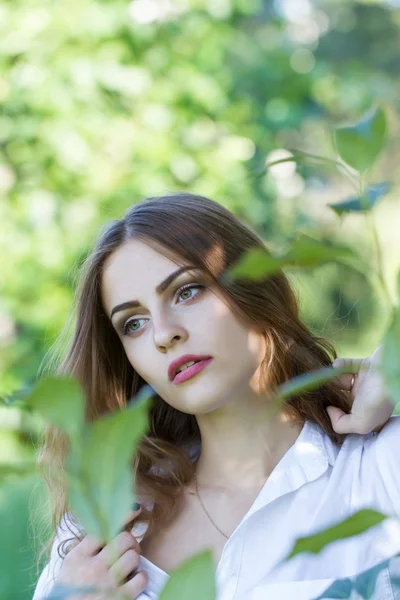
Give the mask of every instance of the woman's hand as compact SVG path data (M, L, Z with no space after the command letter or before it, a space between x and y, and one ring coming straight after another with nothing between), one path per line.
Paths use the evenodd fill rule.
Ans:
M342 375L335 380L335 384L340 388L351 392L353 401L351 413L346 415L341 409L331 406L327 407L327 411L332 423L333 430L340 434L356 433L364 435L373 431L379 432L390 418L394 410L394 405L386 395L383 378L379 369L383 345L380 345L369 358L361 359L348 359L338 358L331 364L335 368L348 366L355 376L354 385L351 389L352 374Z
M118 592L130 599L134 599L143 592L148 582L148 574L144 571L138 571L141 549L139 543L131 533L125 530L120 533L107 545L93 537L88 535L71 550L64 559L59 575L55 583L58 584L82 587L91 586L98 588L106 588L101 592L84 594L80 593L69 596L70 600L109 600L112 591ZM131 511L126 522L130 522L141 513L141 508L137 511Z

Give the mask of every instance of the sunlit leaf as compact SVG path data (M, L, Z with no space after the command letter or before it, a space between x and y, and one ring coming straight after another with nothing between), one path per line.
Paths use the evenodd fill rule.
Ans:
M372 209L378 201L382 197L389 192L392 186L391 182L387 181L371 185L366 187L364 197L352 197L341 202L328 205L339 215L349 212L357 212L366 211Z
M311 267L333 261L350 258L354 256L353 250L347 247L336 245L331 245L308 236L302 235L295 243L285 257L285 262L288 266Z
M346 578L344 579L339 579L334 582L319 596L313 600L334 599L349 599L353 588L352 579Z
M341 522L325 530L313 535L306 537L297 539L292 550L285 560L287 560L298 554L305 552L309 552L317 554L327 545L337 540L350 537L357 535L382 522L387 517L381 513L371 509L364 509L357 512Z
M343 368L324 367L316 371L309 372L293 378L276 389L276 394L279 399L287 399L305 392L317 389L322 385L335 379L340 375L350 371Z
M82 389L77 381L71 377L62 376L58 377L51 377L45 378L39 381L26 403L47 421L55 425L65 432L70 435L76 435L82 428L84 420L85 408L85 403Z
M228 279L243 278L251 280L259 280L272 274L280 269L282 265L282 261L279 259L274 257L264 250L259 248L255 248L246 252L238 264L224 273L224 277Z
M71 507L87 532L95 537L108 541L115 537L123 525L124 518L130 509L134 496L132 462L135 448L148 428L148 412L150 404L151 387L146 385L141 389L134 402L129 403L124 409L109 413L85 427L80 443L73 444L70 450L67 463L67 470Z
M269 276L276 272L283 267L311 267L320 265L332 261L352 258L354 254L353 250L346 247L335 245L330 245L310 237L304 235L295 241L291 248L282 256L273 255L269 251L259 248L251 249L245 253L238 263L225 272L224 277L228 280L236 279L259 280Z
M342 159L349 165L360 172L363 172L372 166L383 148L386 140L386 132L387 128L385 112L379 107L366 113L360 120L353 125L339 128L336 129L335 136L337 149Z
M392 402L396 405L400 400L400 306L393 310L391 321L385 334L383 340L382 359L380 369L383 375L387 392Z
M160 600L177 600L178 598L194 600L214 600L216 597L215 567L211 551L207 550L196 555L181 563L178 568L171 572L170 577L167 581L160 595Z

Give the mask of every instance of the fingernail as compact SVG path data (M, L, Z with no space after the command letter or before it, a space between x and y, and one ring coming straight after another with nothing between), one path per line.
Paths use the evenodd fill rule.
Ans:
M132 509L135 511L139 510L140 506L141 506L139 502L134 502L132 506Z

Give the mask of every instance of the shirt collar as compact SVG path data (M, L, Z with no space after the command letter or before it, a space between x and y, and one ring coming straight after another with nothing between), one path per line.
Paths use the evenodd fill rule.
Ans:
M333 442L320 426L309 421L305 421L303 428L294 443L284 455L271 473L250 510L247 517L282 495L295 491L304 485L318 478L327 470L328 466L334 466L339 450L339 446ZM201 450L201 442L196 442L189 445L188 449L192 461L196 460Z
M327 461L329 465L334 466L340 448L318 424L306 421L300 434L292 447L297 458L305 465L308 461L308 459L315 460Z
M339 448L322 429L319 425L306 421L294 444L290 447L271 473L246 517L247 518L279 497L297 490L304 485L315 480L324 474L328 467L334 465Z
M289 449L278 464L276 468L278 471L287 466L290 462L299 461L307 471L309 464L317 462L324 463L327 461L333 467L339 450L339 448L322 429L320 426L309 421L306 421L300 433L295 442ZM189 453L192 461L196 460L200 453L201 449L201 442L197 442L189 446Z
M324 474L329 466L334 466L340 447L332 441L319 425L306 421L298 437L281 459L266 481L258 496L240 524L241 525L256 512L265 507L276 499L288 493L296 491L304 485L315 480ZM201 442L197 442L189 447L189 452L193 462L201 451ZM142 538L147 525L143 529L133 534ZM150 503L149 509L155 503ZM141 525L136 524L136 528Z

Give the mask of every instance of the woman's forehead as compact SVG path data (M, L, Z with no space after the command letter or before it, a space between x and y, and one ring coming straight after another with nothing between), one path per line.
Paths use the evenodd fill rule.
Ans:
M102 275L101 288L102 297L108 313L112 305L138 297L139 292L144 289L153 292L166 277L188 263L182 259L175 261L165 256L160 252L138 241L127 242L112 253L105 262Z

